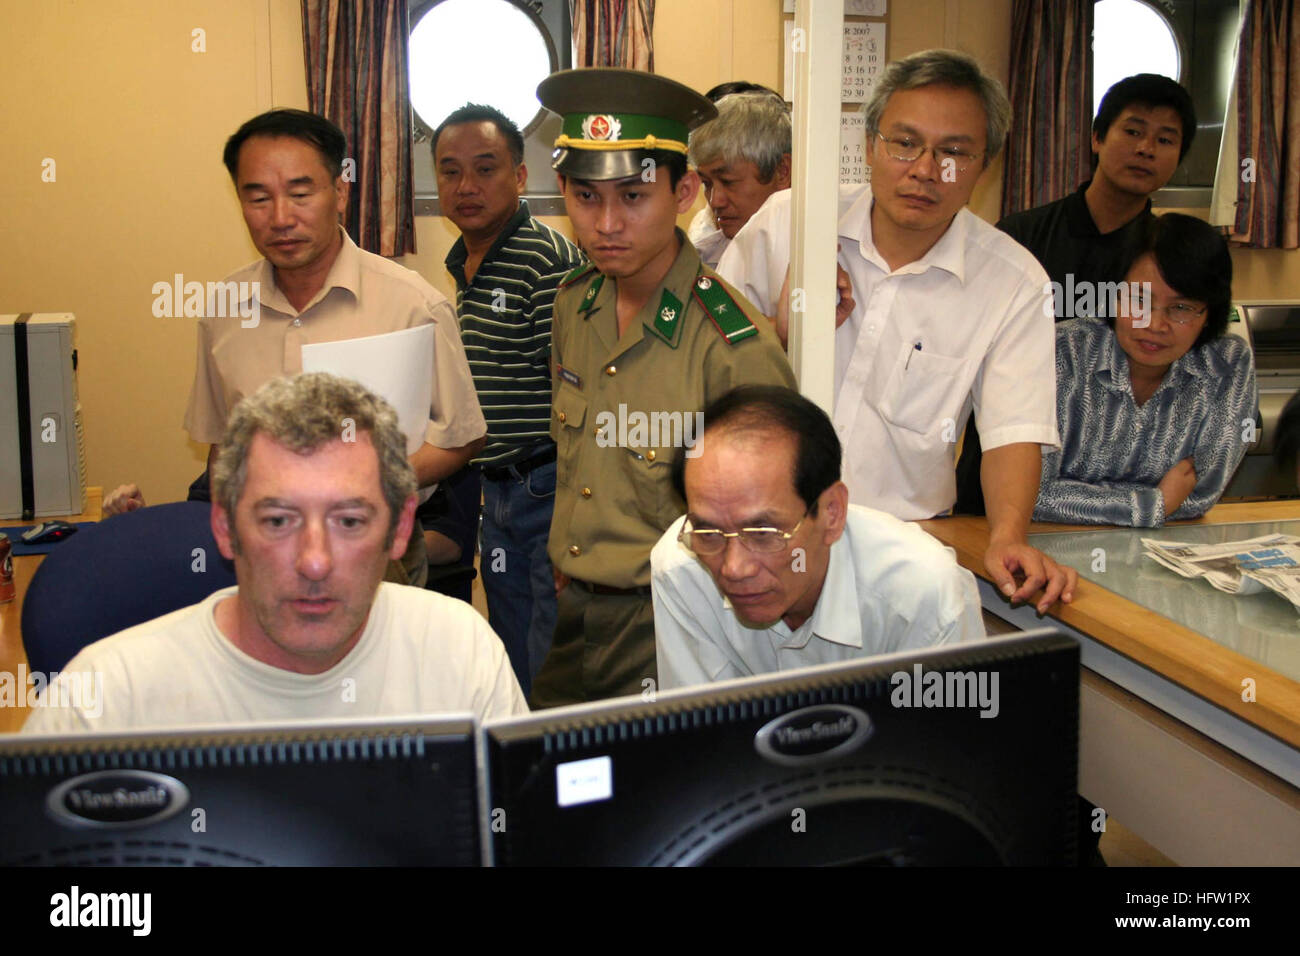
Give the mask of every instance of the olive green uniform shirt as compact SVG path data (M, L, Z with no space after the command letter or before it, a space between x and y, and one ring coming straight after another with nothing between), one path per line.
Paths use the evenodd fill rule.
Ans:
M553 398L551 433L558 446L557 488L548 551L554 567L572 578L616 588L648 587L650 580L650 552L665 529L686 509L672 488L669 469L679 448L697 441L702 430L697 413L733 387L744 384L796 385L791 368L768 320L702 262L694 246L677 230L682 247L660 286L621 337L617 334L616 280L604 277L591 266L568 276L555 301L552 348Z

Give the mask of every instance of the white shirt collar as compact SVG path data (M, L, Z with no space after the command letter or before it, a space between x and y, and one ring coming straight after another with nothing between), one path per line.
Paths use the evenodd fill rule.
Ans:
M301 310L295 309L275 281L274 267L268 259L263 258L259 265L258 279L261 305L291 316L302 315L319 302L334 288L341 288L351 293L355 299L359 299L361 284L361 262L360 251L341 224L337 227L342 237L341 247L320 289L308 304Z
M970 226L969 219L973 214L963 207L937 242L918 260L899 268L899 274L920 274L934 267L950 272L964 285L965 281L965 253ZM861 256L889 275L891 270L874 245L871 222L871 211L874 199L869 185L857 198L840 219L838 233L842 241L857 242Z
M783 646L792 647L804 647L813 636L847 647L863 648L861 613L853 555L846 528L844 533L831 547L826 575L812 616L793 632L781 621L775 627L790 638Z

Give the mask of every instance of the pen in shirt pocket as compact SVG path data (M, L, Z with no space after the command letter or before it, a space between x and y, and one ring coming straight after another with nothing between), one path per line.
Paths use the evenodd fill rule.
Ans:
M905 371L909 369L912 356L917 352L922 351L922 342L918 340L914 345L912 350L909 354L905 364Z

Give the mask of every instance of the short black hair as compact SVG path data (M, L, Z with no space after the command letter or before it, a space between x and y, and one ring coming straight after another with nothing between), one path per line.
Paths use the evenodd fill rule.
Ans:
M783 97L774 90L762 85L745 81L729 81L718 85L709 90L704 96L709 100L715 103L726 96L738 93L753 93L768 94L783 102Z
M1149 253L1153 255L1158 269L1165 282L1181 296L1203 302L1207 305L1206 322L1193 347L1199 346L1226 332L1230 309L1233 266L1227 243L1217 228L1198 218L1173 212L1150 218L1127 250L1129 257L1121 272L1124 279L1140 257ZM1113 328L1113 316L1107 319Z
M674 191L688 170L688 161L686 155L673 151L655 150L650 152L650 156L659 168L667 168L670 180L670 185Z
M333 181L341 176L347 145L346 137L338 126L323 116L296 109L276 109L256 116L244 123L226 142L223 154L223 161L232 179L236 179L239 152L245 141L254 136L289 136L303 141L316 148Z
M1273 437L1273 457L1278 466L1289 471L1293 476L1297 455L1300 451L1300 392L1295 392L1285 405L1277 421L1276 433Z
M819 406L793 389L782 386L760 385L741 385L722 395L704 410L704 434L722 429L731 432L782 432L791 437L794 445L794 470L792 481L796 492L814 517L818 499L825 490L840 480L842 451L841 444L829 417ZM685 501L684 474L687 448L677 453L672 465L671 480L676 493Z
M512 163L517 167L523 162L524 150L524 139L517 125L503 113L490 105L469 103L449 114L434 131L431 138L431 153L436 157L436 146L441 134L447 127L469 123L490 122L495 125L507 144Z
M1179 161L1183 159L1191 147L1197 128L1195 112L1191 96L1184 87L1170 78L1156 74L1145 73L1128 77L1115 83L1104 95L1093 123L1093 133L1103 141L1110 127L1126 107L1135 103L1149 107L1169 107L1179 114L1182 127Z

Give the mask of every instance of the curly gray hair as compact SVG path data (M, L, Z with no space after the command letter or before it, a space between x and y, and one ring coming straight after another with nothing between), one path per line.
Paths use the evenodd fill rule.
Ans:
M231 532L237 548L233 517L247 477L247 458L254 435L261 433L297 454L308 455L329 442L342 438L349 423L354 433L367 432L378 456L381 490L391 514L386 546L391 545L400 511L417 486L413 470L407 458L405 437L398 426L396 413L386 402L356 382L321 373L308 373L289 378L275 378L238 403L230 415L211 473L212 499L223 507L231 517Z
M725 96L717 102L718 116L690 133L689 146L690 161L697 167L721 159L730 162L745 160L753 163L757 170L759 181L765 184L771 181L784 155L791 152L792 135L791 118L783 102L769 93L738 93Z

